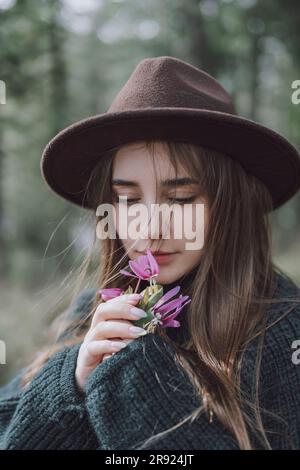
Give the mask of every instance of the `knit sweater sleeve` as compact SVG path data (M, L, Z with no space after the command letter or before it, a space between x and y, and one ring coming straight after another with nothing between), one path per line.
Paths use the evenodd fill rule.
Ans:
M201 400L196 394L195 388L183 368L175 363L173 346L157 335L149 332L146 336L136 339L125 348L98 366L90 377L87 386L87 407L90 421L103 449L114 450L120 449L187 450L207 449L218 450L239 448L236 438L214 415L212 423L204 412L193 422L188 421L155 441L143 445L148 438L173 426L187 416L201 404ZM259 401L263 425L269 442L269 447L273 449L300 448L300 365L293 364L291 344L300 336L300 310L296 307L285 317L267 330L264 340L260 376ZM257 341L252 341L245 354L241 384L245 397L253 401L255 385ZM266 443L261 436L249 428L250 440L255 449L265 448ZM273 319L280 318L280 310Z
M217 420L210 422L206 415L202 415L193 423L187 422L170 433L144 447L140 447L146 439L175 425L201 403L196 395L194 387L183 368L175 364L172 346L157 334L150 333L133 341L127 347L99 365L89 378L86 389L89 418L96 433L103 449L111 450L122 449L170 449L174 450L209 449L237 449L238 445L231 433Z
M300 306L295 307L287 315L282 317L282 312L280 308L272 318L272 322L277 321L266 333L265 337L261 376L261 401L263 408L262 413L264 424L270 444L272 449L300 449L300 369L299 352L300 330Z
M3 434L8 426L17 406L20 399L22 393L20 389L20 382L23 372L23 368L15 375L11 381L4 386L0 386L0 441Z
M36 409L37 413L42 412L41 417L49 428L57 421L52 416L49 423L45 414L49 412L51 416L53 406L52 399L56 399L57 407L67 405L68 412L63 417L72 421L72 414L80 418L84 417L82 398L78 393L72 375L77 357L79 345L72 348L65 349L53 357L46 366L45 370L34 379L28 390L21 389L20 382L26 368L19 370L9 383L4 386L0 387L0 448L24 448L37 446L43 448L50 444L42 439L37 439L39 431L33 440L31 437L27 443L28 436L26 431L22 439L20 432L26 424L27 419L32 420L36 410L29 404L35 404L46 397L43 409L38 405ZM73 319L86 314L89 310L96 293L96 288L82 290L68 310L67 317ZM57 341L67 340L70 334L67 330L59 337ZM92 448L98 447L98 442L93 435ZM61 445L67 446L68 438ZM62 426L64 421L59 421ZM63 371L61 377L59 371ZM46 409L49 403L50 408ZM51 378L53 373L55 377ZM31 403L32 396L34 399ZM54 445L54 441L50 446Z
M78 391L75 380L75 373L76 361L80 344L70 347L66 347L51 357L42 369L23 391L19 391L16 397L0 397L0 449L95 449L99 447L98 441L87 419L84 396Z
M76 361L80 344L64 348L49 359L27 388L10 396L0 395L0 449L81 449L126 450L143 448L157 450L238 449L238 444L235 438L215 416L211 423L206 414L202 414L193 422L189 421L161 436L147 445L143 445L147 439L174 426L202 404L193 385L183 368L176 365L173 346L156 334L149 333L130 343L122 350L95 368L88 381L85 396L78 392L75 380ZM300 365L293 363L291 344L300 337L300 308L294 310L268 330L265 337L261 367L261 405L267 410L263 415L263 422L267 430L272 449L290 448L292 437L296 448L300 446L300 420L299 409ZM242 383L247 390L252 388L255 371L256 345L254 341L247 351L243 365Z

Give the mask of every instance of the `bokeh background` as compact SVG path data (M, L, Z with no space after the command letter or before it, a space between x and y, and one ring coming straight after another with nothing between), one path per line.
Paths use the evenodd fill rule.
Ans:
M16 0L0 0L0 79L6 84L6 103L0 105L0 339L5 341L7 349L6 365L0 365L0 385L5 383L44 342L48 325L55 316L69 305L77 268L83 259L93 236L89 213L63 200L50 191L42 180L39 166L42 151L48 141L59 131L71 123L89 116L105 112L113 98L129 77L138 62L144 58L165 55L175 56L202 68L220 80L235 101L239 114L258 121L280 132L300 149L300 106L292 103L292 82L300 78L300 2L295 0ZM300 285L300 194L272 214L273 234L274 261Z

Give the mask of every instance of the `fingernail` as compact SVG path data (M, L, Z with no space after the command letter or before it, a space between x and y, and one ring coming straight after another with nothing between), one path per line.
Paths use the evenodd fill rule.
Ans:
M111 345L113 349L115 349L119 350L126 347L127 345L127 344L120 342L111 342Z
M130 313L131 313L137 318L143 318L147 317L147 313L143 310L139 308L135 307L134 307L130 309Z
M128 299L135 299L133 300L137 299L141 299L142 297L142 295L137 293L133 294L128 294Z
M147 334L147 331L142 328L133 326L131 327L129 327L129 331L135 334L139 335L143 335Z

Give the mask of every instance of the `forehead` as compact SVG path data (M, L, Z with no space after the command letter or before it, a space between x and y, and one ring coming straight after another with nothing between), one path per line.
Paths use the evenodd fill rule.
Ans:
M154 152L147 148L144 143L139 142L137 143L129 144L121 147L115 155L113 163L113 177L116 178L126 177L130 175L135 177L135 179L148 177L148 178L157 176L160 180L169 177L169 178L174 177L176 173L171 161L166 147L159 143L155 143ZM177 176L189 176L184 167L178 161L177 166Z

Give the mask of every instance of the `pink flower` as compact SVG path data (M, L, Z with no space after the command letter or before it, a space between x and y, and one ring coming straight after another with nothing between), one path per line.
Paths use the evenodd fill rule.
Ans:
M153 255L152 254L149 248L146 255L139 256L135 261L129 261L129 266L134 274L130 273L125 270L120 270L120 273L125 274L123 275L134 277L140 279L147 280L159 274L159 267Z
M137 292L141 280L150 280L150 286L143 290L140 306L147 313L147 317L134 322L135 326L140 326L151 332L155 331L155 326L160 326L164 328L169 327L180 327L180 322L175 319L183 309L191 300L188 295L173 298L181 289L180 285L175 287L162 296L163 287L151 279L159 274L159 267L149 248L146 255L139 256L135 261L129 261L129 266L133 272L131 273L125 270L120 270L120 273L138 279L138 282L134 292ZM99 292L104 301L112 299L126 293L132 293L132 289L131 286L125 291L120 288L115 288L101 289Z
M99 290L99 294L100 293L103 300L106 301L114 298L119 296L123 294L123 290L119 288L106 288L108 289L103 289Z
M151 312L154 317L152 321L153 324L157 324L163 327L180 327L180 322L175 319L179 314L185 305L189 303L192 300L187 296L183 296L181 295L173 300L169 301L175 295L179 292L181 286L177 286L169 291L164 295L160 299L153 307L151 310Z

